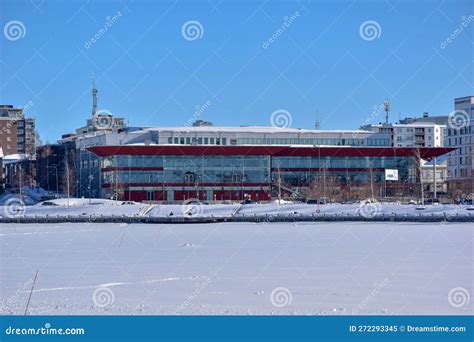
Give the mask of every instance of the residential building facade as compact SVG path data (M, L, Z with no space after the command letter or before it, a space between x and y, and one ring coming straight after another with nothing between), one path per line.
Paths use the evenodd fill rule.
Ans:
M454 110L450 115L451 119L448 127L447 142L447 146L454 149L448 156L448 184L451 191L461 197L471 197L474 192L474 171L473 167L474 151L474 96L467 96L469 97L456 98L454 102Z
M24 111L22 108L16 108L11 105L0 105L0 146L3 150L4 155L23 154L30 158L34 158L35 152L35 119L31 118L25 118Z
M391 138L391 146L396 147L440 147L444 146L446 125L441 125L429 122L415 122L408 124L380 124L363 126L362 129L389 134Z

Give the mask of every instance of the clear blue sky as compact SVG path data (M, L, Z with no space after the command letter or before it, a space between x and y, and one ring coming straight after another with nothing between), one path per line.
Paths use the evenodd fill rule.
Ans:
M425 110L433 114L447 114L452 110L454 97L474 95L473 84L474 19L441 48L442 43L474 13L474 1L360 1L216 1L160 1L128 0L118 1L0 0L0 17L2 28L12 20L21 21L27 34L21 39L9 40L4 33L0 38L0 103L23 106L31 101L30 115L36 117L38 128L43 140L55 141L61 135L83 125L91 110L91 75L95 72L100 108L129 119L130 125L182 126L192 116L196 106L211 101L211 106L199 117L219 125L270 124L271 113L279 108L291 112L294 127L313 127L317 115L325 129L356 128L370 117L374 106L381 104L385 98L392 98L392 118L419 115ZM182 25L192 19L203 25L202 37L191 41L183 38ZM363 40L358 28L369 19L380 25L379 35L373 40ZM90 47L86 44L115 14L117 19ZM291 22L281 33L276 33L283 24L286 16ZM275 33L276 38L266 49L262 45ZM381 115L372 120L378 122L384 120Z

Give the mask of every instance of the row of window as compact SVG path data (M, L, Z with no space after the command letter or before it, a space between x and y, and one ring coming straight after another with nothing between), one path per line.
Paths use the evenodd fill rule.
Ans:
M268 167L270 159L270 156L182 156L144 156L140 155L128 156L117 156L103 158L102 163L102 167L163 167L164 169L195 168L212 168L216 167L223 168L261 168Z
M227 138L202 137L197 138L191 137L169 137L168 139L168 143L170 144L191 145L227 145Z
M274 157L272 161L272 168L312 168L316 169L321 168L360 168L364 169L375 168L406 168L410 165L413 165L415 162L414 158L408 157L320 157Z
M240 138L238 139L230 139L230 145L311 145L325 145L348 146L390 146L390 140L388 139L373 138L363 139L340 139L320 138L316 139L298 138ZM197 138L193 137L168 137L168 144L191 145L227 145L227 138L201 137Z
M111 171L103 172L103 181L105 184L126 183L181 183L197 185L204 183L218 184L223 183L239 183L243 182L250 183L269 183L269 170L235 172L218 170L212 171L195 171L168 170L163 172L117 171Z
M276 156L272 158L269 156L139 156L119 156L106 157L102 159L102 167L129 167L133 168L148 167L155 167L164 168L164 170L177 170L186 169L192 171L207 169L239 170L268 169L270 166L270 159L273 168L328 168L332 167L347 168L381 168L404 167L414 162L414 157L329 157L307 156ZM87 167L88 160L83 160L83 167ZM97 165L97 160L94 160L94 165Z
M474 132L473 126L465 126L467 127L462 127L458 129L452 128L448 129L448 136L453 136L460 135L469 134Z

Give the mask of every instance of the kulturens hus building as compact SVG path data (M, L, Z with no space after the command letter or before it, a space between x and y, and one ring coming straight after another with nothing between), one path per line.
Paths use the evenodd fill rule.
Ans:
M420 190L419 181L420 158L428 160L446 153L452 149L442 147L400 148L391 146L391 137L384 133L357 130L353 131L337 131L266 127L225 127L203 126L197 127L163 128L149 128L119 133L115 145L90 146L86 149L100 158L100 187L102 196L138 201L180 201L192 199L226 201L235 201L247 199L266 201L279 197L296 199L323 198L338 200L350 200L386 196L416 196ZM386 170L398 170L398 180L386 180Z

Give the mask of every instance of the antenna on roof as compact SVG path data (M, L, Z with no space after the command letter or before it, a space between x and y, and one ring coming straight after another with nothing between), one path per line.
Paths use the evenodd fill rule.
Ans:
M321 124L319 118L319 111L317 108L316 113L316 115L315 126L314 126L316 130L319 130L321 128Z
M389 99L386 99L384 102L384 110L386 113L386 118L385 123L388 124L388 121L389 113L391 109L391 104Z
M97 113L98 92L95 85L95 77L93 73L92 75L92 80L93 86L92 93L93 101L92 114L94 117Z

